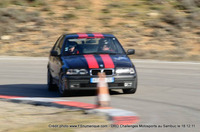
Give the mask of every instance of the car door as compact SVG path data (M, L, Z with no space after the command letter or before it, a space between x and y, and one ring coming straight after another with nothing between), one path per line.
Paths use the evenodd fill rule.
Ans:
M55 57L54 61L55 63L54 62L55 66L55 70L54 72L55 74L55 78L58 79L59 79L59 76L62 65L62 59L61 61L62 52L62 48L64 40L64 36L61 36L61 37L60 41L59 41L57 46L55 50L58 52L59 56Z
M63 36L59 37L59 38L56 42L52 50L53 51L57 51L58 55L59 56L51 56L50 54L50 64L49 62L51 74L53 77L54 78L59 79L59 73L61 65L60 58L61 52L60 43L63 38Z

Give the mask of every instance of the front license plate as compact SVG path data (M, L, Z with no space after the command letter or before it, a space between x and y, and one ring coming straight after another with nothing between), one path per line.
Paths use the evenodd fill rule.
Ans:
M90 83L98 83L100 79L98 78L90 78ZM110 78L105 78L105 81L109 83L114 82L114 77L108 77Z

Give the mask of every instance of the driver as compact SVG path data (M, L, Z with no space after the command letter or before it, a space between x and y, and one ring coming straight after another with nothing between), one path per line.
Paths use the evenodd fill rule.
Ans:
M75 43L71 43L69 46L68 50L68 54L72 55L73 54L79 54L79 52L76 48L77 44L75 44L76 42Z
M105 51L110 51L110 47L106 44L104 46L103 44L102 50Z
M111 47L108 41L109 40L104 39L102 40L100 40L101 48L99 48L103 51L112 51Z

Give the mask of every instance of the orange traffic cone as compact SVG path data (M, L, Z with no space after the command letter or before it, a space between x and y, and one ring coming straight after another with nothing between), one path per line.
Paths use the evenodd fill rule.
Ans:
M105 79L105 73L98 73L99 79L99 81L97 85L97 106L100 107L109 107L110 105L110 96L108 88L108 85Z

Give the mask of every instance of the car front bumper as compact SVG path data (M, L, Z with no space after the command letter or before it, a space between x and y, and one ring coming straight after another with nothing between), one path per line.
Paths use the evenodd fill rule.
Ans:
M67 76L67 75L65 76L67 83L67 88L69 88L71 90L95 90L97 87L97 83L92 83L90 82L90 78L95 78L95 76ZM110 83L108 83L108 88L111 89L130 89L135 88L136 90L137 86L137 74L132 74L134 75L124 75L110 76L107 77L114 77L114 82ZM97 76L96 77L97 79Z

